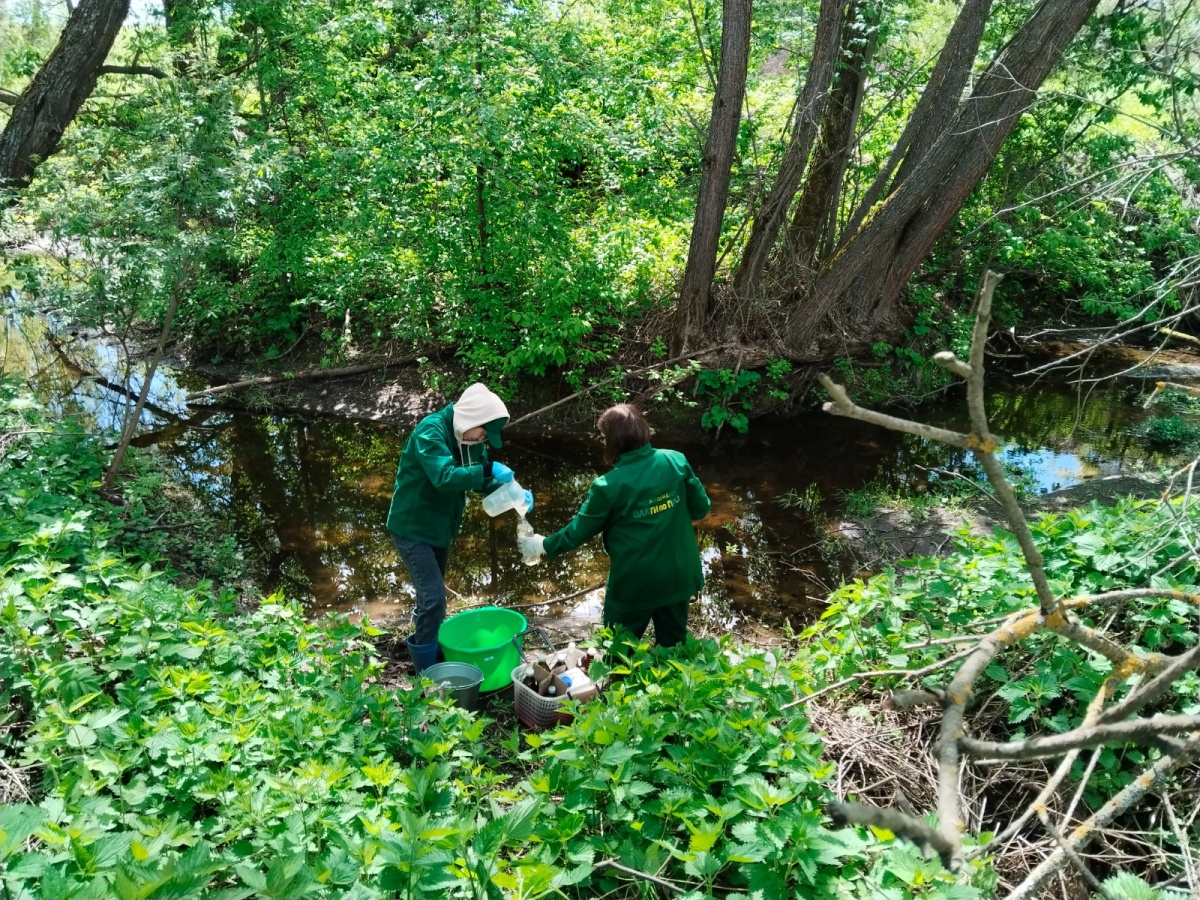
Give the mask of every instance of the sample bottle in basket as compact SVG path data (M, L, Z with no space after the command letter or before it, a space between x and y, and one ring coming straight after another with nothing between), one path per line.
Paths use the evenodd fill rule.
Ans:
M535 673L534 665L527 665L522 674L522 681L525 686L537 692L539 685Z
M580 668L583 660L586 654L578 649L574 642L569 642L567 648L562 654L563 660L567 668Z

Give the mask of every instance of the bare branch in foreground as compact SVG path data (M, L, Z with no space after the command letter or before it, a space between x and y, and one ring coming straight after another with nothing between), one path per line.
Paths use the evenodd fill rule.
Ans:
M1188 672L1200 667L1200 643L1196 647L1176 658L1153 679L1134 691L1123 700L1104 712L1100 717L1100 722L1110 722L1117 721L1135 713L1167 692L1178 679Z
M1106 900L1115 900L1085 864L1083 860L1067 842L1050 820L1045 808L1037 805L1036 812L1046 830L1064 854L1092 889L1101 895Z
M686 889L677 884L666 879L625 866L613 859L605 859L595 865L595 869L610 868L631 876L657 885L676 894L682 895L688 893Z
M1065 839L1068 846L1076 852L1087 844L1100 830L1130 808L1151 790L1157 788L1167 776L1193 760L1200 746L1195 741L1180 756L1165 756L1119 791L1088 819L1070 832ZM1006 900L1029 900L1040 895L1041 887L1067 864L1066 854L1061 847L1040 864L1007 896Z
M936 355L937 363L966 380L972 433L963 434L864 409L852 403L843 387L822 374L819 379L830 395L825 411L971 450L983 468L1021 550L1038 598L1038 607L1000 617L996 629L953 658L965 658L958 671L940 695L901 691L900 701L940 699L944 708L937 748L937 848L947 868L957 872L963 861L962 753L1002 760L1021 760L1068 754L1035 801L1042 808L1066 777L1080 749L1130 741L1155 745L1165 752L1159 764L1116 795L1089 820L1093 829L1103 827L1138 801L1159 777L1196 754L1196 740L1186 743L1170 736L1200 731L1200 716L1158 716L1121 722L1102 714L1103 707L1128 678L1159 675L1116 707L1124 718L1157 699L1186 668L1180 658L1136 651L1075 617L1076 610L1097 609L1133 599L1172 598L1200 605L1198 596L1179 591L1131 589L1065 599L1056 595L1045 572L1043 557L996 454L998 444L989 431L984 398L984 364L992 297L1002 277L989 271L981 283L969 363L948 352ZM1053 633L1111 662L1113 671L1089 706L1083 725L1067 734L1040 736L1017 742L991 742L966 738L966 710L974 698L975 684L997 656L1035 634ZM1023 900L1066 865L1067 856L1091 836L1082 825L1035 872L1040 880L1032 888L1021 886ZM806 700L874 675L916 675L917 671L854 674L809 696ZM881 824L879 814L895 814L903 827L922 821L914 815L868 807L869 824ZM1003 832L1009 841L1037 809L1032 804Z
M910 841L925 850L932 850L938 854L944 867L950 869L956 848L946 840L944 836L917 817L895 810L858 803L835 802L826 803L826 810L838 827L850 824L883 828Z
M1157 745L1159 736L1185 734L1200 730L1200 716L1177 716L1159 715L1113 723L1079 727L1065 733L1010 742L995 742L964 738L959 741L960 747L966 752L984 759L1016 759L1025 760L1057 755L1074 750L1125 742Z

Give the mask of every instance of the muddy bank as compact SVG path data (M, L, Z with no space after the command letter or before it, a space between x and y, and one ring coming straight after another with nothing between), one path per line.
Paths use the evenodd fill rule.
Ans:
M380 365L375 371L335 378L322 377L247 387L195 401L223 408L336 417L406 426L453 399L430 384L458 384L463 378L452 358L422 358L417 362L396 362L412 354L395 348L383 354L354 355L344 365ZM1100 378L1121 376L1136 380L1170 379L1189 380L1200 378L1200 355L1193 349L1170 346L1149 348L1095 341L1023 338L1013 345L1025 365L1004 365L1010 376L1021 378L1032 369L1034 376L1053 366L1070 377ZM172 361L177 368L205 379L210 387L257 377L275 377L290 372L320 370L319 359L297 361L290 366L275 365L248 373L232 365L194 364L183 354ZM596 395L587 395L547 412L521 427L528 431L562 430L573 434L589 427L596 411L607 404ZM574 389L559 377L530 377L522 380L522 394L509 405L515 419L573 393ZM699 414L673 409L667 414L671 428L699 428ZM998 366L995 379L1005 377Z
M411 425L452 398L445 392L461 379L449 359L365 372L350 377L251 387L187 403L184 395L243 378L244 371L160 372L150 399L165 416L147 410L138 443L173 468L178 481L194 491L235 546L258 591L283 593L308 605L314 616L334 610L403 628L412 602L411 586L383 527L397 459ZM677 404L648 403L656 444L684 451L713 499L713 512L696 526L707 580L691 625L696 633L735 633L760 645L819 616L828 595L843 579L918 553L946 552L949 532L965 518L961 506L873 512L865 521L846 514L854 494L907 495L942 469L978 480L969 454L812 410L755 420L746 436L725 428L718 437L693 425L678 428ZM1057 489L1154 467L1135 435L1147 416L1142 386L1113 380L1081 390L1061 377L1023 379L997 373L987 404L1006 464L1021 467L1041 503L1071 502ZM472 499L448 578L451 611L488 603L521 609L530 620L573 638L598 624L607 560L598 544L530 570L518 561L513 520L489 520ZM531 521L543 534L559 529L576 513L592 480L605 469L593 431L594 411L613 400L604 390L509 429L501 455L538 499ZM45 400L101 430L118 421L127 398L70 369L26 327L5 364L40 374ZM74 342L68 352L87 369L119 382L118 361L101 338ZM940 426L963 430L966 415L961 393L951 390L913 414ZM522 384L523 399L509 407L515 417L572 392L568 384L549 378ZM981 501L971 527L986 531L996 520L989 501ZM707 405L698 402L684 414L696 420ZM1100 489L1115 497L1122 489L1110 484Z
M953 536L965 528L972 535L987 536L997 529L1010 530L998 502L980 495L977 499L954 501L931 507L916 507L901 503L882 506L868 516L846 517L831 525L834 534L845 540L860 562L863 573L871 573L915 556L941 556L953 551ZM1160 497L1167 484L1166 479L1131 475L1111 475L1098 477L1080 484L1024 500L1021 505L1026 514L1031 516L1041 512L1063 512L1086 506L1094 501L1110 506L1122 498L1151 499Z

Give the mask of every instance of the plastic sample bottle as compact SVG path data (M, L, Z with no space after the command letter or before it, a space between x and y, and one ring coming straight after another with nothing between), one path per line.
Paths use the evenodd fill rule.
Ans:
M518 517L517 530L518 538L526 537L530 537L535 533L533 528L523 514ZM527 555L522 557L522 561L528 566L532 566L536 564L538 560L537 556L533 555Z

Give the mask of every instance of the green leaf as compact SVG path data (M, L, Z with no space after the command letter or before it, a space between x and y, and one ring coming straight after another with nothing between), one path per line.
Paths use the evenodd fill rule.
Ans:
M0 859L6 859L19 851L26 840L39 828L46 818L46 814L41 808L24 804L8 804L0 807Z

